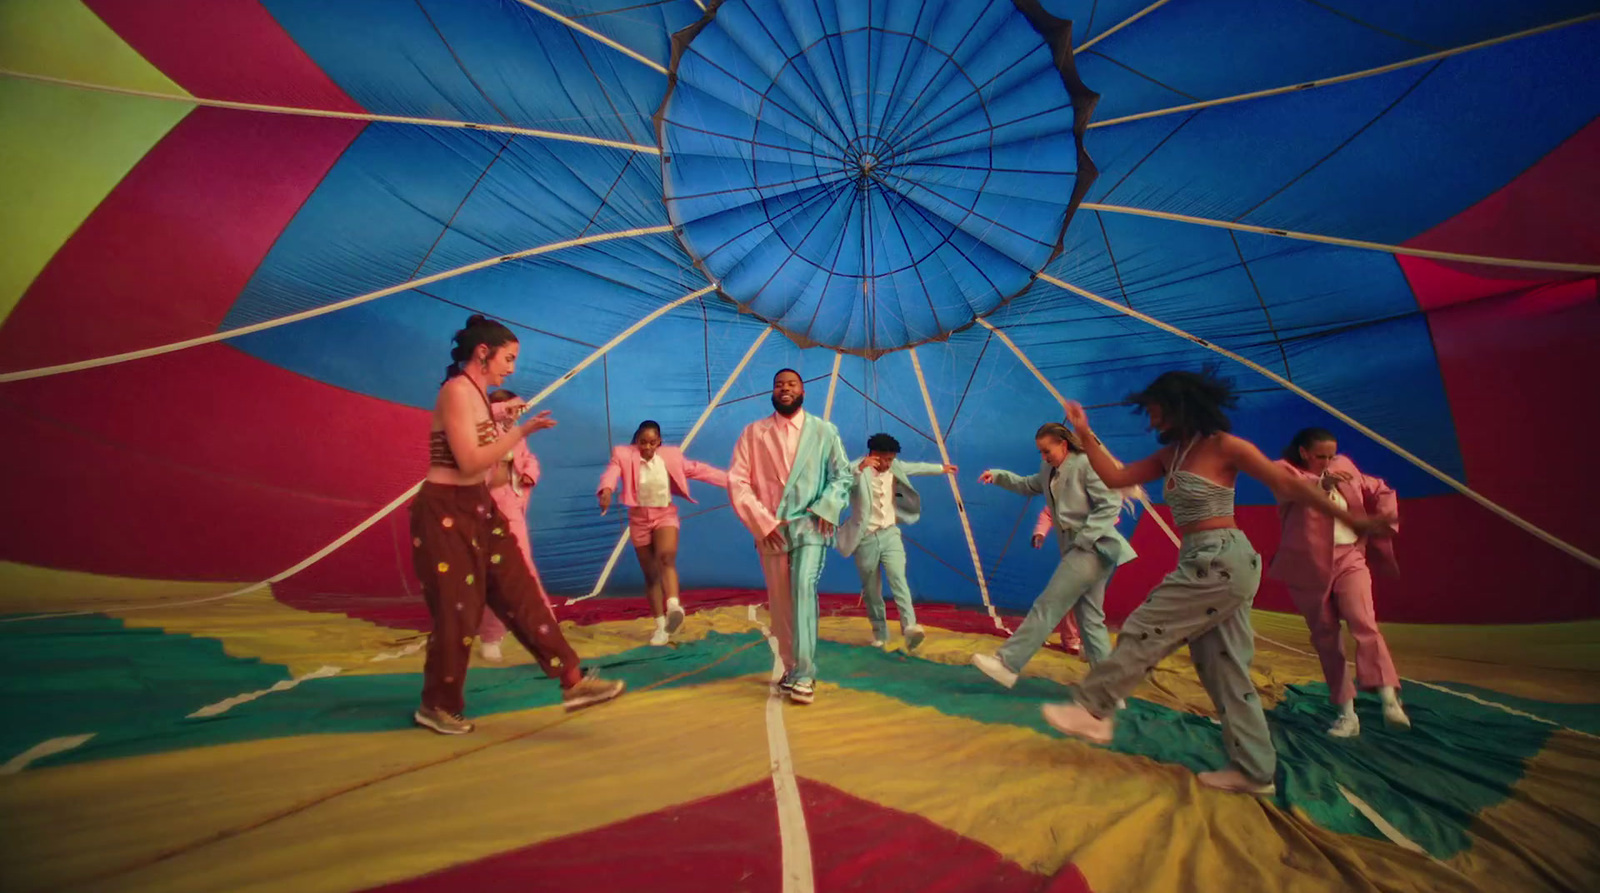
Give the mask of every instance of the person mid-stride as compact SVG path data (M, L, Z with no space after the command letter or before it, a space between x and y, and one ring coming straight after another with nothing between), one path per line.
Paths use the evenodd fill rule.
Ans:
M778 685L795 703L808 704L815 699L815 657L819 617L818 587L827 550L855 479L835 426L803 411L804 383L796 371L784 368L774 376L772 398L774 413L747 425L736 443L728 473L728 494L733 511L754 536L766 582L773 633L785 671Z
M1026 496L1044 494L1057 534L1061 556L1058 566L1021 625L994 655L974 654L972 664L1006 688L1014 686L1022 670L1067 615L1077 613L1085 654L1092 667L1107 657L1111 650L1103 606L1107 585L1115 569L1137 555L1115 526L1123 505L1123 496L1105 485L1062 423L1047 423L1036 431L1036 442L1042 461L1036 474L1025 477L1004 470L986 470L978 480Z
M867 440L868 454L856 463L850 517L838 528L837 545L841 555L854 558L862 585L862 593L873 632L873 647L883 647L889 638L882 584L886 582L896 606L900 626L908 649L918 648L926 634L918 624L906 575L906 555L899 525L917 523L921 513L921 498L909 480L909 476L953 474L958 470L954 465L906 462L899 459L900 443L888 433L876 433Z

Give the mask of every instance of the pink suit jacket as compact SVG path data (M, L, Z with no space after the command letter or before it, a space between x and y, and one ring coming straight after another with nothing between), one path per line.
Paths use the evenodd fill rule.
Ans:
M1269 567L1269 576L1292 586L1310 588L1326 587L1332 581L1334 546L1334 519L1299 502L1279 503L1281 535L1278 550ZM1396 493L1381 479L1363 475L1347 457L1337 455L1329 465L1329 472L1349 474L1350 480L1336 484L1351 514L1358 518L1387 515L1399 519ZM1361 536L1355 545L1363 548L1369 567L1376 572L1389 576L1399 576L1392 538ZM1277 465L1314 482L1318 477L1280 458Z
M510 454L510 474L512 483L507 488L516 496L525 510L532 487L537 485L541 474L539 462L526 445L526 438L515 443ZM508 430L516 422L504 408L508 404L502 403L492 405L492 416L503 430ZM520 482L521 475L526 475L533 481L525 490ZM486 476L486 480L494 473L492 468Z
M727 488L727 472L709 465L685 458L678 447L663 445L656 450L665 465L669 480L669 490L673 494L695 502L689 491L688 479L696 479L718 487ZM600 481L597 492L609 489L615 491L620 480L621 486L619 497L621 504L632 507L637 504L637 485L638 473L642 460L638 449L632 444L614 447L608 465Z

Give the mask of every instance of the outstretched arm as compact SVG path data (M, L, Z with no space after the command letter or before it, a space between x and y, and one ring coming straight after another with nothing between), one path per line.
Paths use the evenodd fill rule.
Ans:
M1033 496L1045 493L1048 483L1047 473L1042 469L1032 476L1024 477L1008 471L997 469L991 469L982 473L979 478L980 483L991 484L1024 496Z
M687 478L703 481L714 486L726 488L728 484L728 473L708 464L685 458L683 462L684 473Z
M1226 456L1238 470L1258 479L1268 486L1280 500L1298 502L1339 520L1359 533L1385 534L1393 532L1386 518L1357 518L1347 510L1339 508L1317 484L1276 464L1265 456L1254 444L1230 434L1223 434L1222 445Z
M908 476L924 476L952 474L958 470L957 466L938 463L907 462L901 461L901 466L904 473Z

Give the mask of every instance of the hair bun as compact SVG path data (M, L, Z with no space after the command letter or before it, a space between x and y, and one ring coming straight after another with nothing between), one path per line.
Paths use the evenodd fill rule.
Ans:
M466 327L468 329L493 322L487 317L480 314L474 314L467 319Z

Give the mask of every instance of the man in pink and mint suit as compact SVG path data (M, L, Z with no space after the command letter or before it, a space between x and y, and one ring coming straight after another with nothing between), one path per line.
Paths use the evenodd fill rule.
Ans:
M836 526L854 485L853 471L835 425L803 411L804 383L797 371L783 368L773 377L773 414L747 425L736 443L728 473L728 491L732 509L755 538L767 587L772 630L785 671L780 686L796 704L814 701L816 672L815 655L819 618L818 587L827 549L833 544Z

